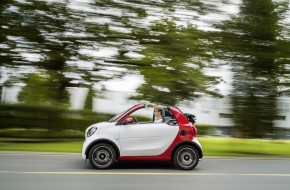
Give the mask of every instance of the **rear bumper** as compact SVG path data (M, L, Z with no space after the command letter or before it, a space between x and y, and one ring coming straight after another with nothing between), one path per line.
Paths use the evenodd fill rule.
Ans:
M198 140L199 139L195 138L192 140L199 150L198 149L200 156L199 154L200 159L200 161L203 156L203 150L202 146Z

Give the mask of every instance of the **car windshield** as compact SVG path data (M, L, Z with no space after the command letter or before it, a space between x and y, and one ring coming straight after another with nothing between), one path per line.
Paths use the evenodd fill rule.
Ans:
M116 115L107 122L114 122L116 120L125 113L134 107L133 105L132 107L131 107L124 111Z

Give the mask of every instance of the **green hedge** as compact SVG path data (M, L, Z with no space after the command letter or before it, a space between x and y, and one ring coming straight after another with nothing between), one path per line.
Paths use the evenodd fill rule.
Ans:
M113 115L107 114L96 113L91 111L77 111L60 108L44 107L40 107L17 105L0 105L0 129L12 129L16 128L27 129L45 129L53 131L74 130L84 131L89 125L99 122L109 120Z
M82 131L75 131L71 130L63 131L53 131L49 130L33 129L3 129L5 130L0 130L0 136L5 142L5 139L9 141L22 141L26 139L26 141L28 141L33 139L37 140L37 141L41 139L44 141L54 139L64 140L67 139L84 139L84 132Z
M214 126L210 125L200 124L196 124L197 132L198 135L210 135L210 134L214 128Z

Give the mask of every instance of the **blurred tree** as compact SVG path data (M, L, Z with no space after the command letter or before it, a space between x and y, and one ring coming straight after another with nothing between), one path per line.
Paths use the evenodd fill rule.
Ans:
M28 112L34 112L34 110L41 110L41 112L42 113L35 114L34 116L35 120L44 119L42 122L53 121L49 128L51 130L63 130L63 125L67 122L64 118L64 114L69 106L68 96L69 97L68 93L60 79L63 76L54 76L60 74L50 71L44 71L42 72L37 72L26 75L28 76L24 80L26 86L23 87L19 95L19 101L28 108L33 109ZM18 116L22 117L28 114L26 113L22 113ZM40 108L47 108L42 110ZM22 111L18 109L17 112Z
M91 87L90 89L89 87L88 95L87 95L84 107L85 110L89 111L93 111L93 101L95 93L96 93L94 89Z
M138 35L143 38L141 42L146 47L141 53L147 57L140 60L131 60L131 62L139 65L139 70L145 79L145 83L140 86L137 90L139 95L131 98L143 100L147 100L151 102L172 105L176 104L183 100L191 100L202 95L209 94L215 96L220 96L217 90L212 87L218 82L216 77L209 76L205 75L203 70L205 66L209 66L212 57L209 48L210 44L206 38L205 40L205 33L196 29L193 27L181 28L176 26L175 22L167 19L153 24L149 31L143 31Z
M68 2L67 1L51 3L47 1L32 1L28 3L8 1L3 10L4 17L1 21L5 27L5 35L3 43L8 45L6 56L7 60L3 61L5 66L18 67L31 65L37 68L49 70L62 87L71 86L85 86L90 88L94 83L124 76L132 71L139 71L146 79L146 84L139 88L138 92L145 95L138 98L161 103L175 104L179 101L196 97L201 93L217 95L218 93L210 88L216 81L213 77L209 77L203 74L203 66L210 62L210 54L207 48L209 44L204 36L203 32L197 30L193 27L187 28L179 28L171 21L157 22L150 28L138 21L148 15L146 9L152 7L164 9L164 12L174 12L176 2L142 2L142 6L137 7L138 3L126 3L110 1L98 1L93 4L88 3ZM130 51L139 51L144 48L141 44L147 48L142 52L147 56L144 60L135 62L127 59L124 55ZM198 1L194 3L190 2L184 2L199 11L202 3ZM147 38L159 41L159 42L146 42ZM167 100L162 99L163 95L169 96ZM87 8L85 13L79 6ZM139 65L144 61L146 68ZM107 56L107 51L115 56ZM26 78L21 75L17 78ZM86 66L91 64L95 66Z
M68 96L64 95L66 92L65 88L68 86L75 86L84 85L83 81L79 83L71 83L75 76L82 76L86 71L67 66L67 62L76 52L76 46L71 42L77 39L73 38L68 38L64 35L69 28L67 25L67 20L69 16L66 10L66 4L62 3L58 3L50 4L44 1L33 1L27 4L21 2L7 1L7 5L3 6L1 21L3 28L0 39L5 47L1 53L1 58L0 62L6 67L15 69L19 74L10 74L6 84L12 84L21 81L27 84L23 89L25 91L20 94L20 100L25 102L26 104L30 103L34 105L34 99L40 99L39 103L48 101L53 106L63 106L63 104L57 105L55 104L65 101ZM30 75L28 71L38 71L38 68L42 70L41 74L37 73ZM44 82L47 87L43 86L40 82ZM49 92L50 89L54 92ZM57 98L54 100L51 98ZM29 65L32 67L27 67Z
M36 104L56 106L67 105L67 96L65 88L69 86L76 86L86 87L90 89L85 106L88 110L92 108L92 98L95 92L93 86L106 80L121 78L126 74L139 73L144 77L145 82L136 91L140 94L132 98L165 104L176 104L183 100L192 100L201 95L208 94L219 97L218 91L213 88L219 79L205 75L204 69L213 66L212 61L217 58L231 62L234 74L234 90L232 96L236 123L242 135L252 137L261 137L268 133L272 133L276 110L276 98L279 93L289 94L289 28L283 39L280 34L281 16L289 4L282 6L269 0L242 1L240 12L236 18L220 27L222 32L201 31L187 23L205 23L210 25L215 22L211 16L221 12L225 14L220 8L229 1L210 0L206 1L114 1L110 0L98 1L41 1L37 0L25 1L1 0L0 5L0 56L0 65L9 68L9 78L7 82L12 84L23 80L26 84L20 95L20 100L26 104ZM145 55L143 59L128 58L128 54L133 52ZM190 27L180 27L175 23L182 23ZM159 21L150 26L152 19Z
M11 57L7 55L7 51L8 47L7 44L5 47L4 42L6 41L6 37L8 32L7 33L7 28L8 26L6 25L7 23L4 11L9 7L9 3L11 3L11 0L4 0L0 2L0 14L1 12L0 19L0 44L1 54L0 65L4 65L2 64L6 62L10 62L12 61Z
M235 124L237 128L239 137L250 137L257 138L266 137L273 134L274 121L277 115L277 102L280 66L279 59L283 58L280 53L278 36L281 29L278 24L279 20L279 15L276 9L276 4L269 0L258 0L254 1L248 0L243 0L240 9L240 13L233 20L222 26L222 31L219 42L221 43L215 43L216 47L221 50L218 56L231 62L232 70L234 74L232 98L232 102Z
M42 72L37 72L29 74L27 76L24 80L26 85L22 89L22 90L19 95L19 100L24 104L37 106L50 107L57 107L61 108L68 107L69 103L68 98L68 93L64 86L62 86L63 83L58 80L54 80L57 78L60 78L60 76L54 76L58 73L56 73L49 71L44 71Z

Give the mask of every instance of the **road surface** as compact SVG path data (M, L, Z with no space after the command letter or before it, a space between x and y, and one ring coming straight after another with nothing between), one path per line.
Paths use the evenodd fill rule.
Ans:
M193 171L184 171L176 169L171 163L161 163L139 162L133 163L123 162L116 164L114 168L109 170L97 170L92 168L89 163L82 160L80 154L48 153L6 152L0 152L0 189L3 190L56 190L60 189L73 190L82 189L105 190L149 190L153 189L160 190L177 190L188 189L219 190L231 189L240 190L250 189L277 190L285 190L290 188L290 159L244 158L209 158L205 157Z

